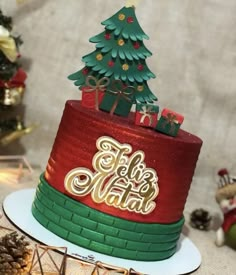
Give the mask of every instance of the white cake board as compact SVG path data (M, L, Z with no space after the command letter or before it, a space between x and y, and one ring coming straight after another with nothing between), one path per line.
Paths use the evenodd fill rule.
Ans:
M139 272L150 275L173 275L189 273L197 269L201 263L201 256L198 250L192 242L188 238L181 234L178 244L177 252L170 258L162 261L149 262L128 260L105 255L77 246L59 237L42 226L33 216L31 212L31 208L35 193L35 189L24 189L12 193L5 198L3 205L4 210L8 218L18 227L27 234L31 236L35 239L49 246L66 247L68 248L68 254L92 262L100 261L104 263L109 264L128 269L132 268Z

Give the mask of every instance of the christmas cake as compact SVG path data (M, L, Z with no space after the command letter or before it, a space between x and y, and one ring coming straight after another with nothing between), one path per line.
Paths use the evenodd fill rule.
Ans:
M184 222L183 211L202 143L199 138L179 128L184 118L177 113L165 108L157 121L159 107L153 104L156 98L147 85L147 81L155 76L148 69L145 59L151 55L142 42L146 37L138 23L134 7L125 7L103 23L106 30L89 41L96 43L96 50L84 57L85 68L69 76L82 91L82 100L71 100L67 101L45 172L41 176L32 207L32 213L39 223L55 234L79 246L111 256L143 261L154 261L168 258L176 252L177 244ZM136 114L130 111L133 104L137 104Z

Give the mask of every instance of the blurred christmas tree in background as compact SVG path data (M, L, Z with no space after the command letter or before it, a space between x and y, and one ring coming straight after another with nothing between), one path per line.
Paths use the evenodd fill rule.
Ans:
M10 144L14 143L22 136L32 131L32 127L25 127L23 119L23 110L22 101L25 90L25 82L27 75L20 63L20 56L19 48L23 42L20 36L14 36L12 33L13 26L12 22L12 18L7 16L0 10L0 153L4 151L4 153L10 151Z

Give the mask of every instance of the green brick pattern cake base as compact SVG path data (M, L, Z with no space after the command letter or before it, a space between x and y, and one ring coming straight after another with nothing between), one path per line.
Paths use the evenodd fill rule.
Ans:
M153 261L162 260L168 258L174 254L176 250L176 246L184 223L184 218L175 223L169 224L141 223L125 220L100 212L80 203L52 188L45 180L43 175L41 175L32 207L33 216L45 227L50 231L70 242L82 247L98 252L112 256L128 259L146 261Z

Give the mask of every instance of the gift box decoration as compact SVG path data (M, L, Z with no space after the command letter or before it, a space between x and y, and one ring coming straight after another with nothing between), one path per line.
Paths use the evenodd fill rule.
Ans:
M177 136L179 130L181 125L183 122L184 118L182 115L175 112L166 108L162 110L161 116L157 124L155 129L158 131L174 137Z
M85 86L81 88L82 92L82 106L93 109L99 110L99 105L101 102L103 98L105 89L109 84L109 79L105 77L98 79L92 76L88 76L86 79L86 86Z
M154 128L155 127L157 123L159 110L159 106L156 105L144 104L139 103L137 104L136 105L135 124L141 126Z
M99 106L100 109L104 111L110 112L111 115L115 114L120 116L127 117L129 114L133 103L134 97L134 91L135 91L134 87L125 85L119 80L114 80L112 83L111 88L110 90L106 90L104 96L100 105Z

